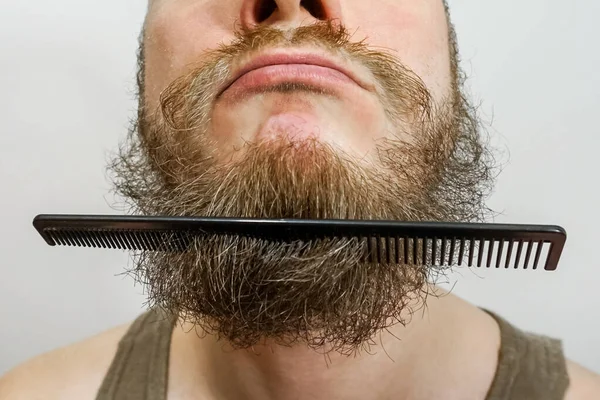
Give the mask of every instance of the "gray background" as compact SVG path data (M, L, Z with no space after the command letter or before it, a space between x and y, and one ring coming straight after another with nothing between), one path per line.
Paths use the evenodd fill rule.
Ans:
M144 307L143 287L134 286L130 278L121 275L128 263L127 255L119 252L48 248L30 225L37 213L110 213L112 201L104 171L105 160L124 134L135 108L133 96L137 35L145 13L146 0L31 0L2 2L0 14L0 214L0 373L39 353L79 340L135 317ZM499 156L507 163L490 204L502 213L496 221L562 224L570 234L560 269L555 273L523 271L485 271L459 270L447 279L456 293L477 304L495 310L523 328L563 338L568 356L600 373L600 295L596 286L600 278L600 225L597 152L600 147L597 119L600 112L599 53L598 48L600 4L597 0L502 0L455 0L451 2L463 56L463 65L470 76L469 88L484 117L492 123L491 133L496 144L509 150Z

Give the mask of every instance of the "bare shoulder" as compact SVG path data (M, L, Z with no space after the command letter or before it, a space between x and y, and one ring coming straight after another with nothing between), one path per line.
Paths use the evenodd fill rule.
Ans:
M583 400L600 399L600 376L585 368L573 362L569 361L567 367L570 380L570 385L565 400Z
M47 353L36 357L17 367L0 378L0 400L15 400L26 399L30 400L43 399L47 400L60 399L68 400L73 399L94 399L104 377L109 368L118 346L120 340L126 332L130 324L126 324L114 328L82 341Z

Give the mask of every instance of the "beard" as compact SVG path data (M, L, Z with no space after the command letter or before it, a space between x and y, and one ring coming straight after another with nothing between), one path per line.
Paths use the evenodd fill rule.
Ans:
M270 218L292 218L475 222L484 220L488 210L483 203L491 186L491 157L479 134L479 123L462 92L462 75L459 71L455 42L451 33L452 84L447 97L437 104L420 78L398 60L387 53L371 50L362 42L354 44L344 26L321 22L295 29L290 35L269 26L237 32L233 43L210 52L191 72L173 82L162 94L157 110L147 110L144 98L144 54L140 45L138 82L139 96L138 117L110 167L117 193L129 201L133 213L147 215ZM228 341L236 348L248 348L264 341L287 344L302 342L311 347L349 353L370 342L378 332L398 323L406 324L427 293L427 285L441 270L419 265L378 265L364 261L361 244L357 239L342 238L286 242L225 235L208 235L196 238L188 252L141 252L134 255L133 276L147 287L149 303L171 312ZM245 143L228 162L223 160L210 133L211 113L219 88L226 79L232 62L241 56L267 48L303 45L317 46L366 66L374 76L382 106L396 132L377 142L375 162L367 163L331 144L312 138L296 140L291 136ZM298 84L285 84L268 90L314 93L320 89Z

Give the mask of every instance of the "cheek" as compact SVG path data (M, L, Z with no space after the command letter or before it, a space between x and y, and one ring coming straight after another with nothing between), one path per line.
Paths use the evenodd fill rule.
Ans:
M421 0L418 6L412 1L381 1L376 10L371 9L367 3L347 11L344 17L351 31L356 31L353 40L364 40L371 46L378 50L386 50L396 57L421 78L436 100L441 100L450 92L451 74L449 51L448 25L445 12L441 2L437 0Z
M213 8L223 7L223 3L217 2L202 2L183 1L176 7L164 5L148 15L145 28L144 48L146 61L145 69L145 102L152 110L157 105L160 94L169 84L190 70L193 64L201 62L205 52L217 48L220 43L226 43L231 41L233 37L231 30L225 28L233 26L235 18L229 15L222 10Z

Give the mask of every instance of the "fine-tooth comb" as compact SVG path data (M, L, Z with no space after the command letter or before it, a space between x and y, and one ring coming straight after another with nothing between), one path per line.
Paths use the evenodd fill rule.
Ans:
M540 264L548 271L556 270L566 239L566 232L561 226L538 225L423 222L408 222L369 220L323 220L184 217L66 215L38 215L32 223L49 245L56 245L154 251L186 251L194 237L205 235L238 235L261 239L286 242L341 238L357 238L363 243L363 259L368 262L387 264L415 264L439 266L463 265L492 268L537 269Z

